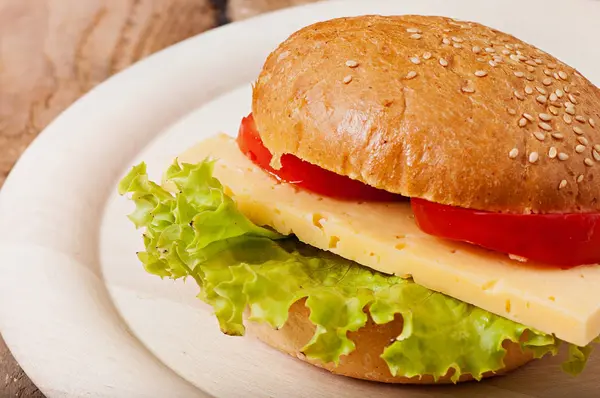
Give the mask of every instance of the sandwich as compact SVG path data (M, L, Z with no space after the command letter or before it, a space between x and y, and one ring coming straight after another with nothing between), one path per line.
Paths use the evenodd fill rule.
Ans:
M236 139L221 134L205 140L176 159L158 184L151 181L142 162L120 182L119 193L130 195L136 206L129 219L142 230L145 249L137 254L146 271L160 277L193 279L200 286L199 298L211 306L222 332L236 337L248 332L280 351L339 375L388 383L453 383L506 373L535 359L565 351L564 371L574 374L581 372L600 332L600 90L573 68L545 52L510 35L473 22L430 16L362 16L318 22L293 34L270 54L253 86L252 113L243 119Z

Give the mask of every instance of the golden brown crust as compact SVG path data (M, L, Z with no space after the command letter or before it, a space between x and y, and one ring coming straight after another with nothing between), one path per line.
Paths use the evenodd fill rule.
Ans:
M336 374L366 380L390 383L417 384L432 384L436 383L431 375L425 375L421 378L415 377L392 376L387 365L380 356L386 346L401 333L403 324L401 316L397 316L395 320L387 324L377 325L370 318L366 326L356 332L349 333L349 337L356 345L356 350L347 356L342 357L337 367L331 363L327 364L306 358L301 351L313 336L315 327L308 318L310 313L303 300L293 304L289 312L289 319L282 329L276 330L265 324L248 323L248 331L267 344L283 352ZM531 353L523 353L518 344L506 341L504 345L507 350L504 360L505 368L495 373L486 373L483 377L489 377L505 373L524 365L532 359ZM451 382L452 371L437 381L438 384ZM473 379L469 373L461 376L459 381L468 381Z
M307 27L294 34L269 56L254 89L252 110L264 144L275 154L291 153L314 164L389 191L451 205L494 211L523 212L583 212L600 210L600 90L570 67L544 52L511 36L475 23L455 21L447 18L418 16L365 16L332 20Z

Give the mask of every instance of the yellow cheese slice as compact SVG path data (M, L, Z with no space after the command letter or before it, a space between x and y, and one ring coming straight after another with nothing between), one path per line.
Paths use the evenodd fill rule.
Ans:
M559 338L574 344L585 345L600 334L600 265L582 266L568 270L550 269L538 265L516 262L503 254L491 252L468 244L445 241L425 234L417 228L409 203L365 203L340 201L299 190L293 186L280 183L256 166L241 153L233 139L223 134L204 141L181 156L179 160L183 163L196 163L208 157L216 159L215 175L226 188L226 192L234 198L243 212L255 223L270 226L284 234L294 234L302 241L318 248L327 250L381 272L403 276L412 276L415 282L430 289L441 292L499 315L547 333L553 333Z

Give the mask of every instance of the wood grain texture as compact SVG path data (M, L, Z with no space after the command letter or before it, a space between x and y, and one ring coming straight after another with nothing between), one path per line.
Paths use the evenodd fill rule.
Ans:
M73 102L106 78L148 55L215 26L218 14L210 0L0 0L0 187L20 154L46 125ZM0 338L0 396L27 397L43 397L12 358L9 351Z
M0 182L4 179L15 160L36 135L58 114L83 94L108 77L140 59L170 45L214 26L215 22L215 13L209 0L10 0L0 0L0 111Z
M228 16L233 21L245 19L262 13L272 11L283 8L288 7L315 2L320 0L228 0Z

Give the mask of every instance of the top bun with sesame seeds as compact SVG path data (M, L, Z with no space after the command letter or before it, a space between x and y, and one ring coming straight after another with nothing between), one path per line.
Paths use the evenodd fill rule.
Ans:
M265 145L275 156L289 153L323 168L391 192L454 206L491 211L525 213L557 213L599 211L600 204L600 90L575 70L552 56L512 36L473 22L459 22L448 18L420 16L363 16L337 19L311 25L292 35L268 57L253 92L253 111L258 130Z

